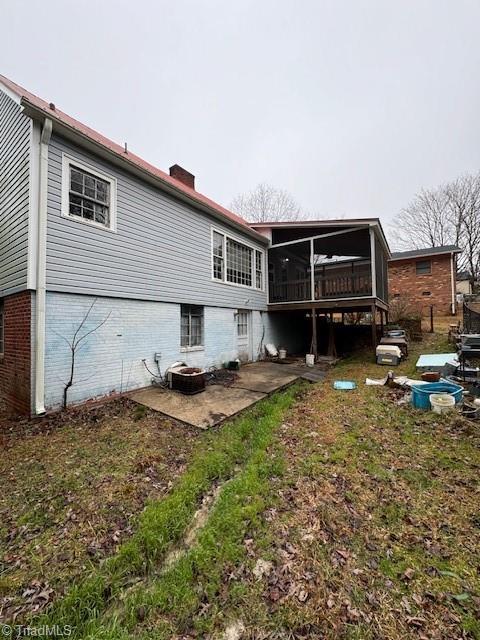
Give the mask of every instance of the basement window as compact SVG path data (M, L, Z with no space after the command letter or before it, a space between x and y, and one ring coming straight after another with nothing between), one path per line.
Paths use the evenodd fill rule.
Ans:
M416 275L426 275L431 274L431 261L429 260L425 260L421 261L417 261L416 264Z
M3 300L0 300L0 356L1 358L4 354L4 305Z
M200 306L186 305L181 305L181 348L186 350L190 348L199 348L203 346L204 340L204 308Z
M115 220L115 204L116 180L112 177L107 175L68 156L63 155L63 164L62 205L62 216L70 218L94 226L110 230L114 230Z

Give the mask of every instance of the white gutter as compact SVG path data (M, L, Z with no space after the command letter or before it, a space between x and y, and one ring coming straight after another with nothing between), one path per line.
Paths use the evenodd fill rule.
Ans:
M452 315L456 315L456 285L454 275L454 257L455 255L452 251L451 256L451 297Z
M39 192L38 196L37 257L36 290L35 319L35 378L34 409L35 415L45 414L44 397L45 357L45 320L46 298L46 246L47 224L47 199L48 177L48 148L52 131L52 122L49 118L45 118L41 134L39 148Z

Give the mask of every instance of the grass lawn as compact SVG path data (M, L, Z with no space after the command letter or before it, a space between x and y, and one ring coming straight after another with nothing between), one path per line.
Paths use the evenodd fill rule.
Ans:
M135 420L131 408L114 409L97 422L54 427L49 434L12 434L7 436L9 464L5 460L6 505L3 509L2 542L5 546L4 587L15 603L22 601L22 591L32 580L46 581L54 588L53 603L30 623L73 624L76 638L106 639L275 638L441 639L480 638L480 536L479 489L480 473L480 427L455 415L443 417L398 405L390 389L364 386L365 377L379 377L387 371L362 354L341 362L321 385L297 385L264 401L219 429L198 436L149 414ZM160 488L146 490L138 478L129 496L135 448L154 457L162 470ZM103 547L100 556L89 556L85 522L95 517L93 529L108 532L119 522L120 539ZM443 337L434 335L417 345L397 373L413 373L418 352L449 350ZM357 391L333 391L333 379L354 379L358 384ZM45 461L45 450L63 452L52 470ZM72 504L81 504L79 522L67 517ZM182 462L172 471L161 466L180 454ZM110 495L116 517L102 515ZM71 557L63 563L56 557L63 544ZM64 503L54 497L71 493L74 501ZM111 451L98 433L115 442ZM164 437L156 443L152 431ZM101 489L104 477L111 488ZM177 446L173 455L163 449ZM28 535L20 528L28 521Z
M0 443L3 453L0 463L0 620L25 619L31 611L39 610L59 596L71 581L98 566L102 559L114 553L135 527L135 517L149 500L158 499L169 491L176 477L183 472L199 437L197 433L127 401L120 401L89 410L79 410L53 416L41 421L0 419Z

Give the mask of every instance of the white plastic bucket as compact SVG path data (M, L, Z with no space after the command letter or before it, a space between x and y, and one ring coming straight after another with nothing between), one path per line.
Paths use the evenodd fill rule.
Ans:
M284 349L279 349L279 359L285 359L287 354L287 351Z
M431 406L434 412L441 414L445 413L452 410L455 406L455 398L450 394L431 394L429 397Z
M315 358L314 354L306 354L306 365L310 367L313 367L315 362Z

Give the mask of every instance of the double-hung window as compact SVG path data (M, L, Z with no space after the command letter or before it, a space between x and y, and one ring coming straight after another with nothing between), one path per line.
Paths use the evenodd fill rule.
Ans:
M257 249L255 252L255 285L257 289L263 289L263 253Z
M264 285L263 281L264 265L264 253L249 246L220 232L213 231L212 236L212 275L214 280L259 289L263 289Z
M63 161L62 214L62 215L98 227L112 230L115 226L115 211L116 183L115 179L64 154Z
M224 281L224 236L217 232L213 232L212 246L213 268L213 275L214 279L220 280Z
M186 305L181 305L181 347L187 349L193 347L201 347L204 343L204 308L200 306Z

